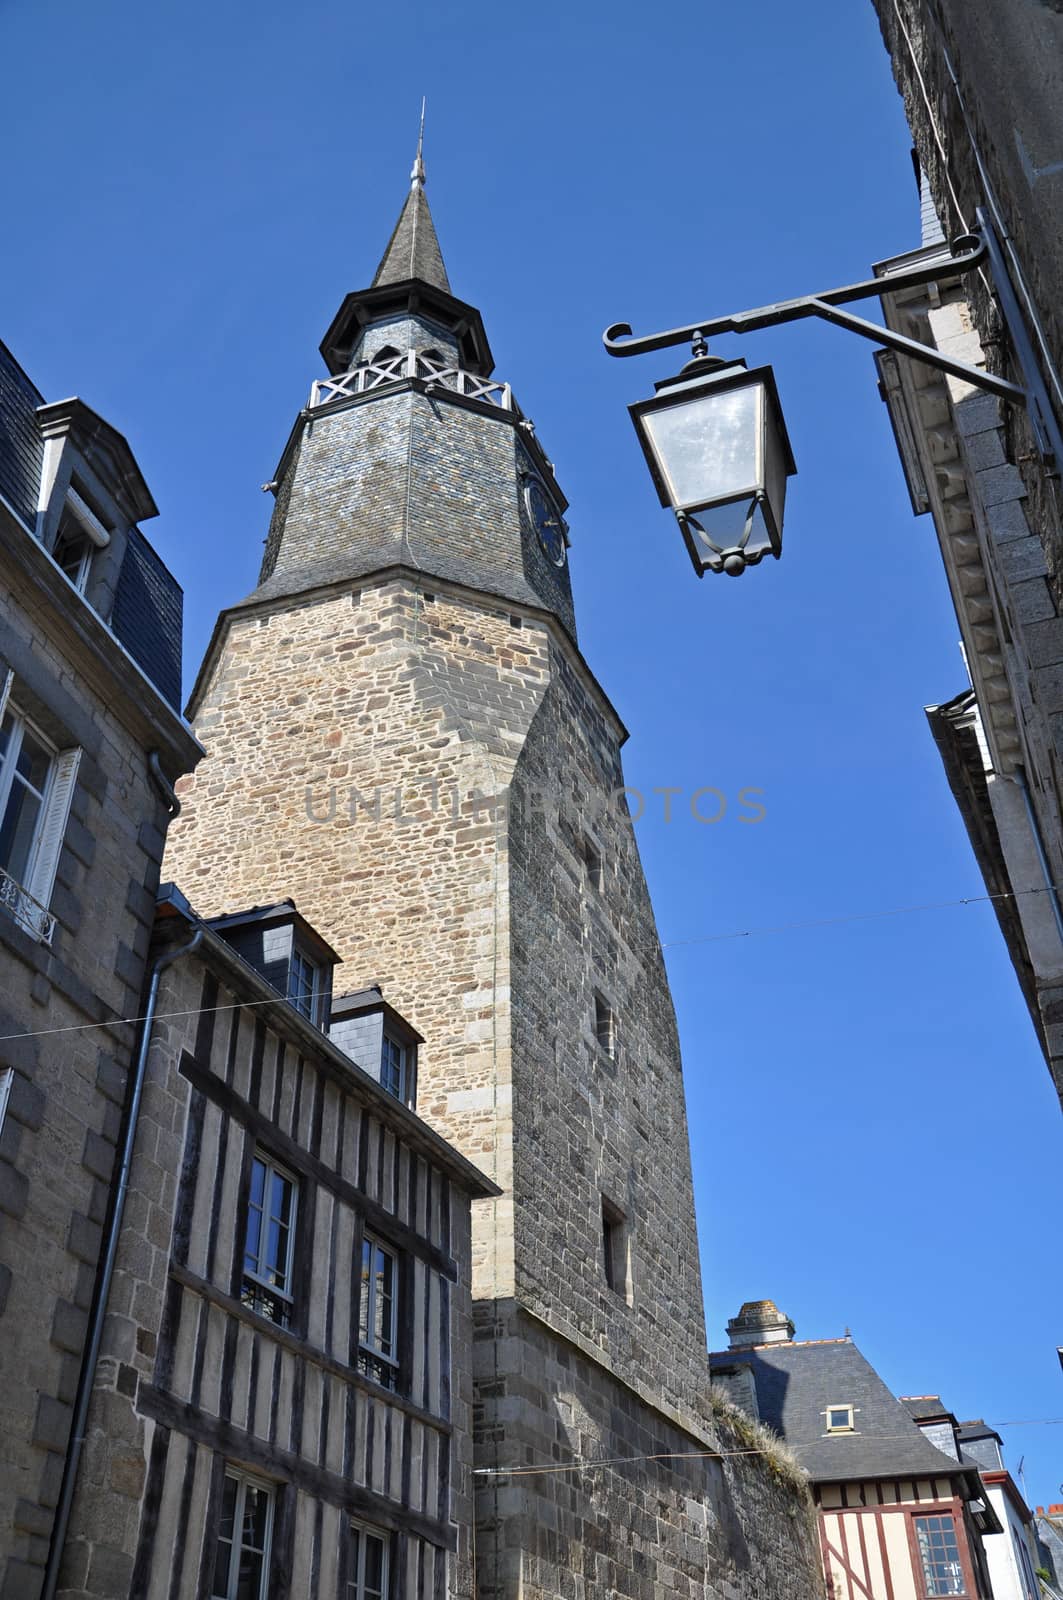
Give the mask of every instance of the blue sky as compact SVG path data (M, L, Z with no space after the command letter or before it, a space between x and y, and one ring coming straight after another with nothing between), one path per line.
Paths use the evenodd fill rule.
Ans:
M827 326L798 326L719 343L718 351L774 363L800 473L790 486L784 558L743 578L695 580L673 524L658 507L624 409L675 366L671 354L614 363L600 349L602 327L623 318L642 331L845 282L918 242L918 210L905 125L869 0L752 0L742 7L694 0L592 0L524 9L485 1L241 5L0 0L5 58L20 65L3 94L3 337L51 400L76 391L128 435L163 513L145 529L186 587L188 684L218 608L253 587L269 508L261 491L318 367L317 345L345 291L368 282L404 196L421 93L428 94L428 188L455 292L482 307L499 368L533 418L571 501L572 565L584 650L631 730L627 779L649 797L639 836L669 963L684 1043L711 1343L743 1299L772 1296L795 1318L800 1338L852 1334L897 1392L941 1392L956 1412L997 1421L1062 1416L1058 1181L1063 1123L991 911L984 903L726 939L715 936L977 896L984 892L921 711L965 685L956 631L929 519L913 520L867 345ZM1011 1466L1024 1456L1030 1500L1060 1500L1060 1428L1004 1429ZM707 784L732 798L719 824L694 823L686 799ZM734 801L743 785L763 789L765 820L741 826ZM683 788L668 825L655 786Z

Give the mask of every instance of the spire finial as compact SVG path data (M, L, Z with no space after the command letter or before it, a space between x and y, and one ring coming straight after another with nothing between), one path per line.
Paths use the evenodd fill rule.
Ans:
M426 97L423 97L421 110L419 132L416 156L411 173L411 184L412 188L423 187L425 180L425 170L423 160L423 140L426 102Z

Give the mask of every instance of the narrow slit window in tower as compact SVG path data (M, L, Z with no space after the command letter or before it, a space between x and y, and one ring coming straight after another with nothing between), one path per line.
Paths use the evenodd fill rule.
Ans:
M602 1200L602 1237L605 1280L608 1288L623 1298L629 1300L627 1231L625 1216L621 1210L603 1195Z
M614 1013L609 1005L601 995L596 993L594 999L594 1017L595 1035L598 1043L610 1058L616 1057L616 1022Z

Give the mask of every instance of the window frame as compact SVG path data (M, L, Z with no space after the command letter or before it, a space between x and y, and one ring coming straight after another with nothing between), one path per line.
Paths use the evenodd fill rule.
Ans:
M362 1375L394 1392L398 1390L401 1376L401 1363L397 1353L399 1338L399 1311L402 1278L400 1254L371 1231L363 1231L361 1245L361 1271L357 1279L359 1295L355 1328L356 1350L356 1368ZM375 1274L372 1269L366 1270L366 1249L379 1251L391 1261L390 1316L390 1351L385 1351L373 1341L377 1295ZM361 1336L364 1319L366 1337Z
M293 937L288 964L288 976L286 998L301 1015L316 1025L319 1019L325 987L325 972L320 964L314 962L301 944ZM294 982L297 970L297 962L300 971L309 974L310 986L307 1010L300 1002L294 990Z
M409 1057L410 1047L385 1027L381 1037L380 1086L403 1104L407 1104L410 1075L409 1070ZM397 1051L399 1060L398 1073L399 1085L398 1089L392 1089L384 1077L388 1046Z
M268 1480L247 1472L226 1462L222 1476L221 1490L215 1516L214 1558L209 1590L210 1600L237 1600L243 1542L243 1531L247 1489L252 1488L265 1493L267 1506L266 1523L261 1554L262 1560L257 1594L252 1600L266 1600L270 1584L273 1538L276 1509L276 1485ZM233 1519L233 1537L229 1544L229 1564L225 1594L219 1595L215 1584L219 1547L223 1542L220 1529L226 1481L235 1482L237 1490Z
M954 1504L920 1506L911 1510L908 1519L910 1544L913 1560L913 1570L922 1600L978 1600L979 1591L969 1564L964 1555L963 1540L966 1530ZM960 1590L936 1590L932 1586L919 1534L918 1523L931 1520L946 1520L950 1523L956 1548L956 1560L963 1586Z
M835 1434L855 1432L855 1409L853 1405L848 1403L828 1403L825 1409L825 1425L827 1434ZM832 1421L833 1415L843 1412L847 1418L846 1422L838 1423Z
M47 820L59 752L52 740L9 697L0 708L0 727L10 717L14 724L10 747L0 755L0 824L3 819L18 775L17 766L27 729L48 756L48 768L43 787L38 793L25 779L21 780L39 799L38 813L33 826L33 836L26 862L24 881L15 878L4 863L0 861L0 870L27 893L34 875L42 830Z
M0 819L4 816L16 780L18 760L27 728L46 753L49 765L43 789L31 788L40 801L32 832L32 842L24 865L23 878L16 877L7 864L0 866L0 905L23 931L40 943L51 944L56 919L48 909L68 822L81 756L80 747L60 748L32 716L22 709L14 689L16 676L10 671L0 681L0 727L9 716L14 722L12 741L0 761Z
M4 1126L13 1085L14 1071L12 1067L0 1068L0 1133L2 1133Z
M52 558L64 573L78 593L85 595L94 558L98 547L68 500L64 505L51 551ZM66 537L72 545L75 541L70 538L70 526L71 522L76 529L81 541L83 549L76 576L72 575L60 556L60 544Z
M299 1215L300 1183L297 1175L263 1148L256 1145L252 1152L244 1210L243 1248L239 1258L239 1298L246 1308L275 1326L291 1329L294 1323L296 1302L293 1285ZM258 1261L260 1265L268 1236L267 1198L272 1188L272 1177L277 1177L291 1185L291 1210L287 1228L287 1246L284 1277L286 1288L280 1288L260 1270L250 1271L247 1265L251 1209L259 1209L252 1200L254 1165L259 1161L266 1170L260 1223ZM269 1299L279 1301L286 1315L273 1317L261 1302Z
M380 1600L386 1600L390 1594L391 1576L391 1536L387 1531L356 1518L350 1518L348 1522L348 1541L344 1575L342 1600L367 1600L365 1585L365 1542L367 1537L379 1541L382 1549L381 1585L379 1591ZM358 1536L357 1551L352 1550L354 1534ZM374 1600L377 1592L373 1591ZM355 1570L352 1574L352 1564Z
M73 481L69 486L63 500L55 532L49 547L51 557L81 596L86 595L95 558L111 544L112 532ZM76 524L85 545L77 576L73 578L62 564L57 552L61 540L64 536L64 522L68 519Z

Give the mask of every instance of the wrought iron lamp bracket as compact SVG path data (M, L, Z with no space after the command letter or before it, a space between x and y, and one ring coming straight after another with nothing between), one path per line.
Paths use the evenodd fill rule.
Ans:
M982 231L961 236L951 243L952 259L921 264L881 277L716 318L703 319L686 326L635 338L628 323L610 325L602 339L608 354L617 357L633 356L684 344L704 345L704 340L723 333L742 334L810 317L818 317L966 381L1012 403L1030 406L1038 436L1047 447L1045 455L1055 455L1055 439L1047 439L1042 408L1029 388L957 360L932 347L839 308L846 303L940 281L975 269L988 261L995 267L995 255Z

